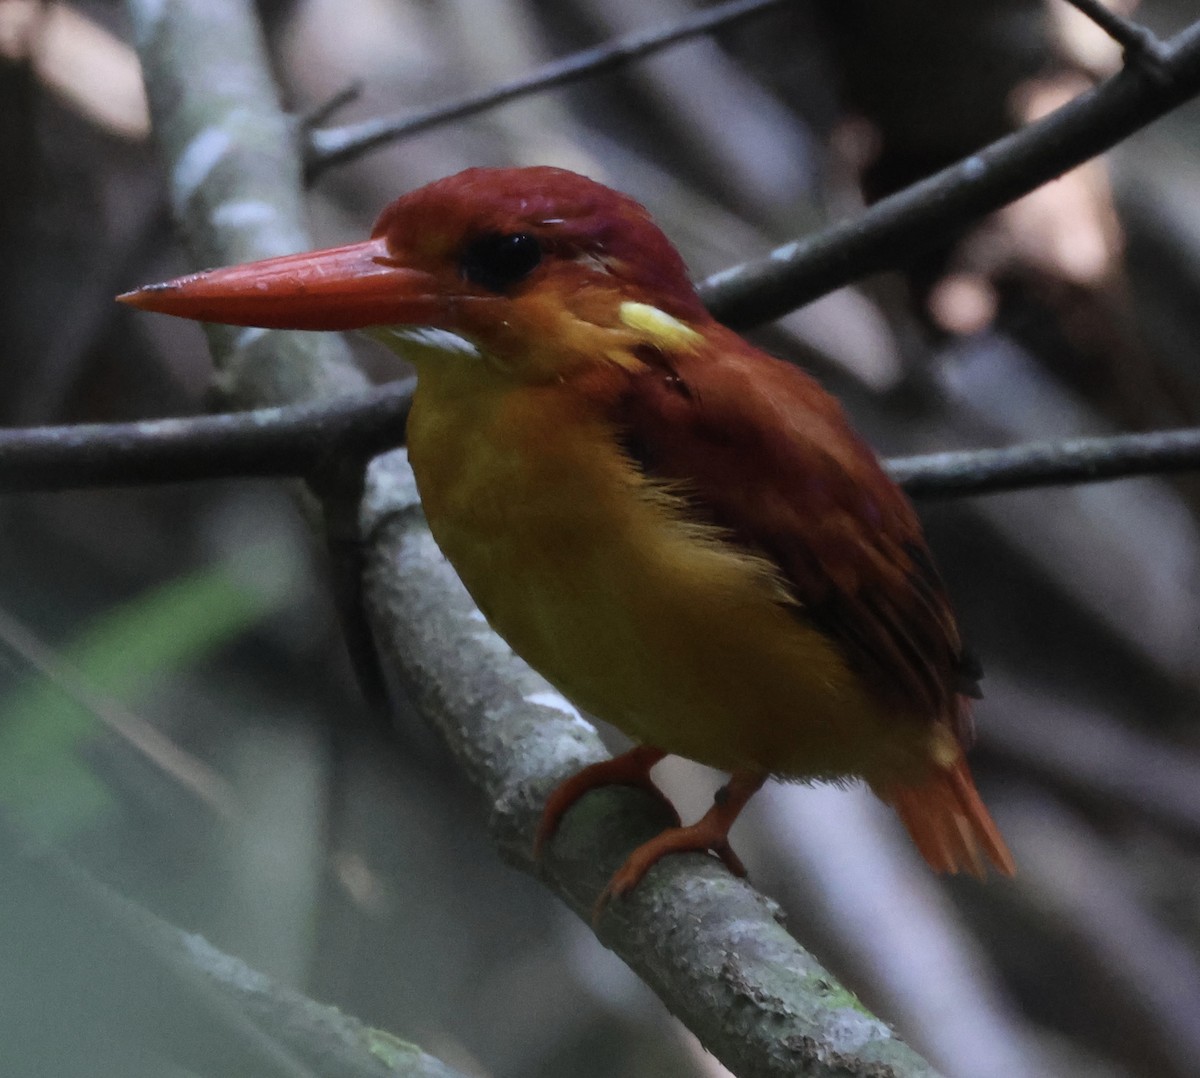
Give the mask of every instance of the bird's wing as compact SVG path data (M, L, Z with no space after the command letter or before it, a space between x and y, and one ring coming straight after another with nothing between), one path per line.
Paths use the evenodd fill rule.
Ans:
M963 695L977 695L971 661L965 658L955 619L912 506L847 423L837 402L799 369L752 349L736 336L718 328L701 351L668 356L646 350L647 368L632 375L614 415L628 453L648 475L677 484L698 518L718 526L737 542L774 562L802 617L836 641L849 663L885 704L899 713L949 722L965 741L969 719Z

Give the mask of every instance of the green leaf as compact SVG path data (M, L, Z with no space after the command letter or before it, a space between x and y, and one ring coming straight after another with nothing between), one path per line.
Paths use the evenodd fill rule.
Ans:
M284 605L292 583L291 551L275 544L250 549L220 563L159 586L106 613L61 651L61 661L97 694L129 707L154 683L194 663L263 620ZM64 839L80 830L113 805L112 792L87 764L80 751L104 728L102 722L70 692L71 677L62 684L39 672L0 702L0 804L20 818L27 828L45 839Z

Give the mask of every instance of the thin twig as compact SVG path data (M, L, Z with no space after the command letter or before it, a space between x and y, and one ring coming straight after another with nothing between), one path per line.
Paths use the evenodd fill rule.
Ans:
M1099 0L1065 0L1071 5L1096 24L1115 41L1122 46L1127 61L1136 63L1147 60L1156 65L1162 63L1165 58L1164 43L1148 28L1113 11Z
M886 463L890 474L912 497L929 499L998 493L1052 485L1079 484L1143 475L1200 470L1200 427L1188 429L1031 443L998 449L938 453L894 459Z
M97 689L82 672L42 640L27 626L7 611L0 609L0 641L58 689L159 769L197 797L207 807L220 817L231 821L236 815L237 797L230 783L203 761L184 749L160 730L133 712L117 699Z
M364 89L363 81L355 79L299 117L300 126L305 129L313 129L331 119L335 114L360 98Z
M375 119L352 125L309 132L305 166L309 181L330 166L358 157L377 147L448 122L475 115L519 98L611 71L627 63L686 40L731 25L787 1L783 0L729 0L667 26L631 33L548 63L528 74L480 92L467 95L423 112Z
M767 256L714 274L698 285L701 297L722 323L743 328L770 321L825 294L877 271L902 267L919 254L958 235L964 227L1107 150L1200 92L1200 21L1162 44L1162 60L1152 73L1134 64L1038 121L922 181L884 199L855 219L834 224L815 235L779 246Z

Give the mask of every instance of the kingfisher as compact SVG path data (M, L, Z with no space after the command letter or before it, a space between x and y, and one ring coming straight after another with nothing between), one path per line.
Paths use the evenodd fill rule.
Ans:
M270 328L365 331L415 366L417 381L406 433L410 459L431 533L487 620L512 649L580 708L625 732L633 747L568 778L548 798L536 839L540 852L574 802L595 787L616 783L657 791L650 770L670 753L730 774L703 818L687 826L678 821L635 850L609 883L597 907L635 887L654 863L670 852L708 850L743 875L727 835L738 814L766 779L844 782L859 778L895 810L927 864L939 872L1014 873L1014 860L974 785L966 758L977 677L915 511L831 395L803 370L759 350L713 318L698 297L679 254L639 202L583 176L551 167L468 169L403 195L384 209L368 239L348 245L197 273L120 296L134 307L205 321Z

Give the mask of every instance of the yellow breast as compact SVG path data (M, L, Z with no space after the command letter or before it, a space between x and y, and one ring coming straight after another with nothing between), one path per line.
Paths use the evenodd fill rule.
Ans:
M683 500L649 481L623 456L615 434L580 396L559 385L522 386L422 372L408 428L410 455L432 533L489 622L521 656L579 706L638 740L725 770L748 766L796 778L860 773L873 753L909 753L913 747L892 741L897 724L882 717L829 640L797 617L767 563L731 546L717 530L687 521Z

